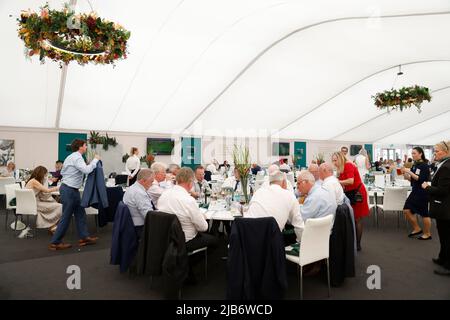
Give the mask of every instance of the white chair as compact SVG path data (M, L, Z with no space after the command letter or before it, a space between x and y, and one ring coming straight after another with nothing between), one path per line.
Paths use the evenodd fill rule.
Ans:
M376 205L381 209L382 209L384 213L388 211L398 212L398 228L400 224L400 216L403 211L404 204L407 198L407 194L408 190L405 188L398 188L385 188L383 200L383 204Z
M264 180L264 178L265 174L263 170L259 171L258 171L256 176L256 180Z
M98 231L98 209L92 207L88 207L86 208L85 209L86 215L90 215L94 216L95 220L96 230L97 233Z
M374 183L376 187L384 188L385 184L385 176L383 173L382 175L378 174L373 176L376 178L375 179Z
M15 191L15 190L20 189L21 189L21 186L19 184L15 183L13 184L9 184L4 186L6 194L6 212L5 225L5 229L7 229L8 217L9 210L10 211L12 211L16 209L16 206L14 206L10 205L11 200L15 198L16 198Z
M5 195L6 193L5 187L6 185L15 184L15 179L12 177L0 177L0 195Z
M302 234L299 251L299 256L286 255L286 259L297 264L299 269L300 299L303 299L303 266L325 259L327 264L328 292L328 296L330 296L330 282L329 259L329 244L331 231L334 218L335 215L331 214L321 218L312 218L307 220Z
M35 194L32 189L15 189L16 201L16 213L15 226L14 230L17 230L17 225L18 215L27 215L29 220L29 216L37 216L37 204Z
M375 195L375 192L371 191L368 191L368 198L367 196L368 201L369 213L373 209L377 210ZM378 225L377 213L374 214L374 219L375 225Z

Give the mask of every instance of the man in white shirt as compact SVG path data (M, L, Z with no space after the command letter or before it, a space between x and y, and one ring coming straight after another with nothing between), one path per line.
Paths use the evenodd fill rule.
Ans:
M304 227L303 219L300 214L300 210L298 202L293 193L286 190L287 186L287 182L285 173L279 171L275 171L269 176L270 186L260 188L253 196L248 210L245 214L245 217L259 218L262 217L274 217L278 224L281 232L284 229L287 222L294 226L298 241L301 239L301 233Z
M304 221L310 218L315 218L324 217L330 214L335 215L337 207L335 196L327 189L320 185L315 184L314 176L309 172L303 169L298 176L297 187L301 194L306 196L305 201L300 209L300 212Z
M336 204L339 205L343 204L345 195L342 186L337 178L333 175L333 167L328 163L324 163L320 165L319 170L320 179L323 181L323 187L329 190L334 196L336 200Z
M150 196L152 200L154 205L158 208L159 208L158 203L158 201L161 195L165 190L160 184L164 183L166 180L166 171L167 167L164 163L158 162L156 162L152 164L151 168L152 170L155 174L154 180L152 185L147 191Z
M150 169L144 168L139 171L137 177L137 181L132 186L128 188L123 197L123 201L125 205L129 208L131 216L137 232L140 236L145 222L145 218L148 212L156 209L147 191L151 187L154 180L154 172Z
M234 169L234 175L225 179L224 183L222 184L222 188L232 188L234 191L235 192L242 194L242 184L240 180L240 175L238 170L236 169ZM247 186L247 194L250 194L250 187L248 183Z
M190 191L191 196L195 198L196 199L198 199L201 193L206 192L211 193L211 189L208 183L205 179L205 170L203 166L198 166L195 168L194 175L195 175L194 179L194 183L192 188Z
M204 216L201 212L196 201L189 193L193 186L194 176L192 169L186 167L182 167L176 177L176 185L172 188L165 191L159 199L158 210L161 211L177 215L184 233L188 252L207 246L217 246L217 240L214 236L204 233L203 232L208 230L208 224Z

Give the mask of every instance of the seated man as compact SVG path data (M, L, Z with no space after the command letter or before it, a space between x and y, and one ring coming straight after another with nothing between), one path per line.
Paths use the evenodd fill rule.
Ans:
M175 184L175 179L176 175L180 169L180 166L176 164L170 164L167 170L166 179L167 180L163 181L159 184L161 188L165 189L172 188Z
M238 170L236 169L234 169L234 175L227 178L222 185L222 188L232 188L234 191L239 193L242 194L242 184L240 180L240 175ZM247 194L250 194L250 187L248 183L247 186Z
M253 175L257 175L258 172L262 170L262 169L257 163L253 163L252 166L251 171Z
M320 165L319 170L320 179L323 181L322 186L330 191L335 197L337 206L344 203L344 197L345 195L342 186L337 178L333 175L333 167L328 163L324 163Z
M191 196L195 198L196 199L198 199L201 193L206 192L210 193L211 195L211 189L208 182L205 179L205 170L203 166L197 166L194 171L195 175L194 182L192 189L190 191Z
M288 164L288 159L283 159L281 160L280 161L280 170L284 172L290 172L291 170L290 166Z
M275 172L280 171L280 169L277 164L273 164L269 166L267 171L269 176ZM288 179L287 182L287 187L286 189L294 194L294 190L292 185ZM268 179L263 182L262 187L269 187L270 184L269 179Z
M61 170L63 166L63 162L61 160L57 160L55 164L55 170L54 172L50 172L52 176L52 177L49 182L49 184L51 180L51 182L50 186L57 186L58 182L62 180Z
M287 186L286 174L279 171L275 171L269 176L270 186L265 188L260 188L253 196L248 210L244 217L251 217L256 218L273 216L278 224L281 232L285 227L287 221L296 229L297 239L301 239L301 231L303 230L304 226L303 220L299 210L299 205L293 193L286 190Z
M203 232L208 230L208 224L204 216L201 212L194 198L189 193L193 186L194 176L192 169L183 166L179 171L176 177L176 185L172 188L164 192L159 199L158 206L158 210L177 215L184 233L188 252L207 246L216 246L217 242L216 238Z
M156 209L154 205L150 196L148 195L147 190L151 187L154 180L154 172L150 169L144 168L139 171L137 175L137 181L132 186L128 188L123 197L124 204L128 206L134 224L139 237L141 233L144 225L146 215L148 212Z
M156 162L151 165L151 168L155 174L154 179L152 186L148 189L148 193L150 196L155 206L158 208L158 201L161 195L166 189L161 186L161 184L165 185L164 184L166 181L166 170L167 166L164 163Z
M315 184L319 184L319 185L323 183L323 182L320 177L319 172L319 166L316 164L310 164L309 168L308 166L308 171L314 176L315 180Z
M227 171L230 170L230 166L227 161L228 160L224 160L223 164L220 164L218 168L219 172L222 173Z
M310 218L317 218L326 216L330 214L335 215L337 207L335 196L331 192L320 185L316 185L314 177L311 173L303 169L298 176L297 187L301 194L306 196L304 204L300 207L300 212L304 221Z

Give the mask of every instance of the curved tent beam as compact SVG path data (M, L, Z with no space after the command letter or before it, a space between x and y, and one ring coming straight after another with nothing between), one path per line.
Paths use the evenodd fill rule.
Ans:
M340 136L345 134L360 127L377 119L381 117L386 115L388 112L386 111L381 114L366 121L358 125L336 135L329 140L333 140L339 137ZM446 86L432 91L430 92L435 93L445 90L450 89L450 86ZM402 129L403 130L398 130L400 131L404 130Z
M269 51L285 40L298 33L322 25L342 21L347 21L367 19L371 16L360 16L358 17L348 17L332 19L319 22L296 29L292 31L269 45L255 56L221 91L198 113L195 116L182 131L188 130L200 117L204 113L221 97L225 94L232 85L238 80L263 56ZM413 17L419 16L442 15L450 14L450 11L444 11L442 12L416 13L406 14L387 15L378 17L382 19ZM297 121L306 115L340 94L341 92L325 101L308 112L298 117L293 121L279 129L275 134ZM397 63L394 67L398 67ZM349 90L347 88L342 91ZM389 67L387 70L393 67ZM365 80L363 79L358 82Z

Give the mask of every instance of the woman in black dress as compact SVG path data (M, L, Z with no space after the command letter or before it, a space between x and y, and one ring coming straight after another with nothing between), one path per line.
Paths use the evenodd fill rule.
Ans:
M414 161L413 167L411 169L405 168L401 168L405 178L406 179L411 181L412 191L405 203L404 210L406 217L411 224L413 228L412 232L407 236L412 238L421 235L418 239L421 240L431 240L431 219L429 215L428 204L428 198L427 193L421 186L424 182L429 181L430 173L430 169L422 148L418 147L414 147L412 151L412 157ZM420 227L417 221L416 213L417 214L421 215L423 219L423 231Z

